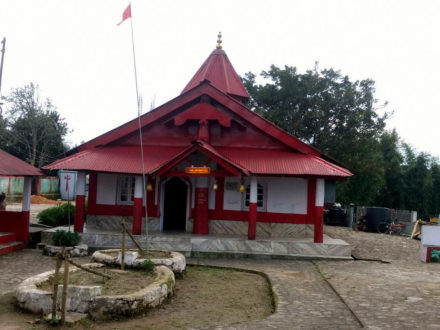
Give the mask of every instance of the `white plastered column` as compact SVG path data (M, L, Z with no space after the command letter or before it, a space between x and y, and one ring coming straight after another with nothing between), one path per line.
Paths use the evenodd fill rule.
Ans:
M84 172L77 172L76 192L76 195L80 195L84 196L85 195L86 177L86 173Z
M135 198L142 198L143 196L142 192L143 190L143 181L142 176L136 176L135 179L134 197Z
M250 180L250 197L249 202L252 203L257 203L258 191L258 183L257 178L256 176L252 176Z
M325 180L323 179L317 179L316 186L316 191L315 206L322 207L324 206L325 186Z
M22 211L30 211L30 205L31 191L32 181L32 177L24 177L23 195L22 204Z

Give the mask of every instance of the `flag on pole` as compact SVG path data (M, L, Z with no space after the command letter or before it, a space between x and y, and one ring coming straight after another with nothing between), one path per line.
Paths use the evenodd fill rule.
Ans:
M120 23L117 24L117 26L118 26L126 20L126 19L131 18L131 5L130 3L124 11L122 15L122 19Z

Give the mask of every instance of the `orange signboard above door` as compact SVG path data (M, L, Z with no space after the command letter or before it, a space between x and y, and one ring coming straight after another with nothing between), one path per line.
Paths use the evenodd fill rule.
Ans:
M190 174L210 174L211 172L211 168L209 167L186 167L185 169L185 173Z

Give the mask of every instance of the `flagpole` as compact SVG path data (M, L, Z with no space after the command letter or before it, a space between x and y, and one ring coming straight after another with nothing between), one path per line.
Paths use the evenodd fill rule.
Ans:
M143 206L145 203L145 219L146 241L146 253L148 257L148 250L149 252L148 245L148 215L146 195L146 181L144 161L143 144L142 133L141 118L140 120L141 114L141 105L138 87L137 70L136 65L135 48L133 28L133 14L131 8L131 4L129 2L131 19L130 20L131 25L132 47L133 58L135 81L136 90L138 113L138 124L140 144L141 153L142 175L142 181L143 185L142 190L142 196Z

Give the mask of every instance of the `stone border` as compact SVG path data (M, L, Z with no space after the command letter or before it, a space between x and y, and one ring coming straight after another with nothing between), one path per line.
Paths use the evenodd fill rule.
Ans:
M101 286L68 286L68 296L66 304L68 312L88 313L94 319L100 320L138 314L147 309L158 306L166 299L172 295L175 284L175 279L174 274L168 267L159 265L154 267L154 271L156 275L155 281L143 289L131 294L112 296L101 296ZM49 271L29 278L23 281L16 290L17 303L20 308L38 314L47 314L51 312L52 302L52 293L38 288L38 285L48 280L54 273L54 271ZM103 264L95 263L82 265L93 268L103 267ZM79 270L77 267L72 266L68 272L75 272ZM62 284L60 286L57 299L61 300Z
M82 257L87 256L89 255L88 250L88 246L85 244L80 244L75 246L69 247L64 247L69 257ZM43 255L51 256L55 256L62 251L63 247L61 246L50 245L50 244L39 243L39 248L42 248L43 252Z
M176 274L181 274L185 271L186 265L186 259L184 255L178 252L157 250L151 250L153 251L162 252L171 254L171 258L152 258L151 261L156 265L161 265L165 266L169 268ZM109 249L105 250L99 250L94 252L92 256L92 261L108 265L115 266L120 266L120 261L117 257L113 257L106 253L120 252L120 249ZM138 258L137 249L126 249L125 266L132 268L141 269L143 264L146 259Z

